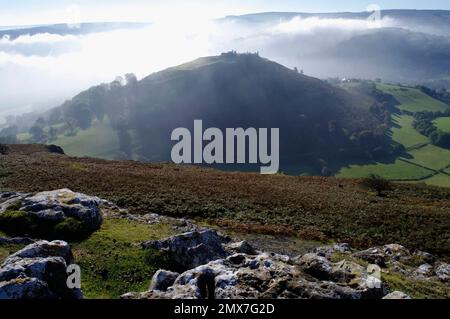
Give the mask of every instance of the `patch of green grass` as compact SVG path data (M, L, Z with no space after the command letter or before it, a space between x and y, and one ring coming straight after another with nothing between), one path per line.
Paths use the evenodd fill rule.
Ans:
M388 272L382 274L382 280L387 283L391 291L397 290L403 292L408 295L415 299L437 299L450 298L450 285L436 281L420 280L415 280L395 272Z
M31 134L27 133L19 133L21 134L17 134L17 138L19 142L24 143L29 142L31 139Z
M408 160L414 163L433 169L438 170L442 169L446 167L450 164L450 151L433 145L427 145L419 149L413 150L408 153L414 158Z
M72 245L77 264L81 267L82 289L86 298L100 299L109 298L116 298L125 293L132 291L142 291L147 290L153 275L159 268L168 268L167 259L156 251L142 249L138 244L139 242L164 238L174 234L169 225L165 224L157 224L151 225L134 222L123 219L105 219L101 229L90 236L86 241Z
M450 133L450 117L442 117L435 120L434 123L438 129L442 130L442 131Z
M402 115L398 116L396 115L393 119L395 124L401 127L394 127L392 130L392 139L408 148L415 145L429 143L429 139L415 130L412 125L413 121L413 117L408 115Z
M450 187L450 176L448 175L442 174L438 174L424 181L427 185L431 185L443 187Z
M401 104L396 107L402 110L413 112L430 111L444 111L449 109L448 105L431 97L419 90L414 88L402 87L394 85L382 84L378 84L376 87L386 93L390 94Z
M106 119L101 123L95 123L93 126L86 130L79 130L76 136L60 136L55 140L50 143L61 146L66 154L72 156L86 156L107 159L113 159L115 154L119 147L119 143L117 133L112 128Z
M0 245L0 265L2 264L7 257L23 248L25 246L21 245Z
M400 180L419 179L423 178L432 174L433 172L429 170L400 160L396 160L394 164L386 164L380 163L365 165L352 165L352 166L343 168L338 172L337 177L342 178L363 178L368 176L372 174L376 174L386 179L395 180Z

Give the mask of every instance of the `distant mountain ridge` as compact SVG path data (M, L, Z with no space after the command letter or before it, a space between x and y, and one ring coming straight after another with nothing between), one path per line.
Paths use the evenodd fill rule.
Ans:
M438 34L443 35L450 35L450 31L448 28L450 21L450 10L417 10L396 9L392 10L381 10L381 18L388 17L398 20L400 22L399 26L403 27L407 26L412 27L415 25L419 25L427 27L428 31L433 30ZM242 15L233 15L223 18L223 20L231 20L252 23L263 23L276 22L289 20L295 17L308 18L315 17L323 19L366 19L374 12L367 12L347 12L325 13L284 12L266 12Z
M260 52L269 57L289 66L297 65L316 77L323 78L336 77L374 79L380 78L384 81L414 85L425 85L438 89L450 87L449 75L450 47L450 11L444 10L382 10L380 16L381 22L378 26L364 23L373 12L315 13L289 12L268 12L226 17L218 20L225 25L230 24L231 27L242 27L249 35L236 41L235 48L239 50L245 50L257 45Z
M44 33L62 35L83 35L87 34L111 31L121 29L135 29L144 27L150 25L147 23L119 22L103 22L101 23L82 23L76 26L72 26L68 24L56 24L33 26L13 27L9 27L3 31L0 27L0 38L7 36L11 41L23 35L29 35L31 36Z

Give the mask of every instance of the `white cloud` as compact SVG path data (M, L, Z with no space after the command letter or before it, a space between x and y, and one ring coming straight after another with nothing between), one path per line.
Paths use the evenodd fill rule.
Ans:
M364 20L307 18L296 17L288 21L275 24L268 28L264 25L256 26L230 22L213 22L200 16L185 14L181 12L169 18L166 14L150 26L142 29L122 30L85 35L65 35L41 34L30 36L22 36L13 40L0 38L0 86L3 90L0 94L0 118L5 115L5 109L20 111L24 106L33 108L52 107L81 91L99 83L112 81L116 76L132 72L140 78L156 71L192 60L202 56L212 55L231 50L244 51L259 51L261 55L291 67L300 66L309 74L317 76L316 69L306 67L305 56L313 56L318 51L326 51L329 46L346 39L352 32L368 30L371 26ZM393 21L386 17L381 23L383 27L391 26Z
M25 105L38 108L47 103L59 103L78 92L96 84L112 81L116 76L132 72L140 78L156 71L214 53L212 49L210 40L217 27L211 22L199 19L193 20L175 21L162 20L143 29L122 30L78 36L70 35L65 36L49 34L28 35L12 40L6 38L0 39L0 85L4 93L0 93L0 117L6 116L5 109L19 111ZM34 78L32 84L27 80ZM10 107L16 103L18 107Z
M344 30L345 31L362 30L377 27L388 27L393 26L393 21L390 17L385 17L379 21L373 21L361 19L342 19L344 18L332 19L315 17L303 18L297 16L286 22L282 22L270 29L276 33L300 33L316 31L322 29Z

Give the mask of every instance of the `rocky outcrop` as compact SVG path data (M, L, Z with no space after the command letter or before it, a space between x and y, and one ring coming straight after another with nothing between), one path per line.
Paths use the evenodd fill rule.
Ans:
M263 298L267 299L278 298L318 298L347 299L380 298L387 294L386 286L374 287L368 286L363 269L358 269L359 273L348 277L344 274L347 270L341 269L342 265L331 264L318 274L314 272L314 276L308 273L308 266L304 267L302 262L293 260L283 255L262 253L258 255L235 254L223 259L219 259L187 271L178 276L171 287L163 290L153 289L143 293L132 293L124 295L123 298L166 298L177 299L181 298L194 299L216 298L220 299ZM316 260L327 263L321 257L316 255L316 258L308 256L308 260ZM338 281L331 281L332 276L340 277ZM328 280L323 280L326 271ZM351 284L351 280L358 279Z
M440 263L435 267L434 272L437 278L443 282L449 282L450 280L450 264L446 263Z
M99 198L88 196L84 194L72 192L71 190L67 189L58 190L38 193L34 195L24 198L20 210L27 212L43 219L56 220L61 221L67 217L71 217L83 222L91 227L92 231L99 228L102 222L99 206L102 202Z
M146 242L142 244L143 248L147 249L151 248L163 251L168 254L171 259L182 269L190 269L207 263L210 261L228 256L230 254L225 249L224 245L230 242L230 238L225 237L212 230L205 230L203 231L198 231L190 232L168 238L164 240Z
M429 264L422 264L422 265L418 267L416 271L413 273L418 277L425 277L423 278L429 277L433 275L433 266Z
M66 242L60 241L39 241L29 245L8 257L0 267L0 299L77 299L82 298L82 292L78 289L69 289L67 285L67 266L73 262L73 258L70 246Z
M73 226L73 223L68 225L64 224L60 228L64 229L72 227L70 230L88 233L96 230L101 226L102 220L102 215L99 207L106 202L98 198L79 193L75 193L68 189L61 189L52 191L42 192L35 194L11 193L0 193L0 218L6 219L1 223L5 225L5 231L17 228L16 232L23 232L44 238L48 238L39 233L33 233L33 230L45 229L45 232L52 236L55 226L69 220L79 222L80 225ZM7 225L8 221L12 226Z
M227 252L232 253L241 253L251 255L256 255L257 251L246 241L242 241L240 242L233 242L225 245L224 247Z
M351 253L351 248L349 244L345 243L339 243L341 244L337 244L326 246L318 247L313 250L313 252L320 256L330 259L333 255L340 253L340 254Z
M163 270L158 270L153 277L150 286L150 290L154 290L165 291L171 286L173 285L173 284L180 274L179 273Z
M397 244L391 244L378 247L374 247L366 250L360 251L355 253L354 256L361 259L373 264L376 264L382 267L395 262L403 262L411 260L413 256L414 257L423 258L431 261L434 257L430 254L418 251L411 253L408 249L401 245Z
M304 272L312 276L322 280L329 280L331 276L332 265L326 258L318 255L314 253L309 253L295 259L296 263L301 266Z
M387 287L378 279L369 274L367 268L350 260L353 252L347 243L317 248L313 252L293 258L279 254L258 252L247 242L234 242L229 238L211 230L207 230L179 235L159 241L146 242L141 245L146 249L152 248L167 252L171 258L187 270L180 274L161 269L154 275L149 291L141 293L128 293L121 297L126 299L139 298L153 298L194 299L217 298L221 299L236 298L318 298L351 299L383 298L388 292ZM334 262L329 259L336 253L347 254L349 258Z
M361 259L370 263L376 264L382 267L390 267L395 271L400 273L413 279L430 280L438 280L442 282L448 282L450 277L450 265L442 262L437 262L436 257L426 252L417 250L411 253L408 249L401 245L395 244L385 245L385 246L372 248L351 254L352 256ZM418 263L418 261L425 262L414 269L409 269L406 265Z
M393 292L389 294L382 298L385 299L412 299L411 297L407 295L402 292L396 291Z

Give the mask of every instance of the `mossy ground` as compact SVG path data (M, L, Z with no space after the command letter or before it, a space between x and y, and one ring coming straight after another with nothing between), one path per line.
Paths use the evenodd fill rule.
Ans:
M103 299L110 298L116 298L125 293L132 291L142 291L147 290L153 275L158 269L167 267L167 260L156 251L145 251L138 244L143 241L159 239L173 235L170 225L158 223L153 225L143 224L122 219L105 219L100 230L94 233L85 241L73 244L73 252L77 263L81 269L81 276L82 288L85 298Z
M382 275L382 279L388 286L391 291L400 291L410 296L415 299L450 299L450 288L449 284L442 283L436 280L420 280L412 279L406 276L399 273L393 272L384 272Z

